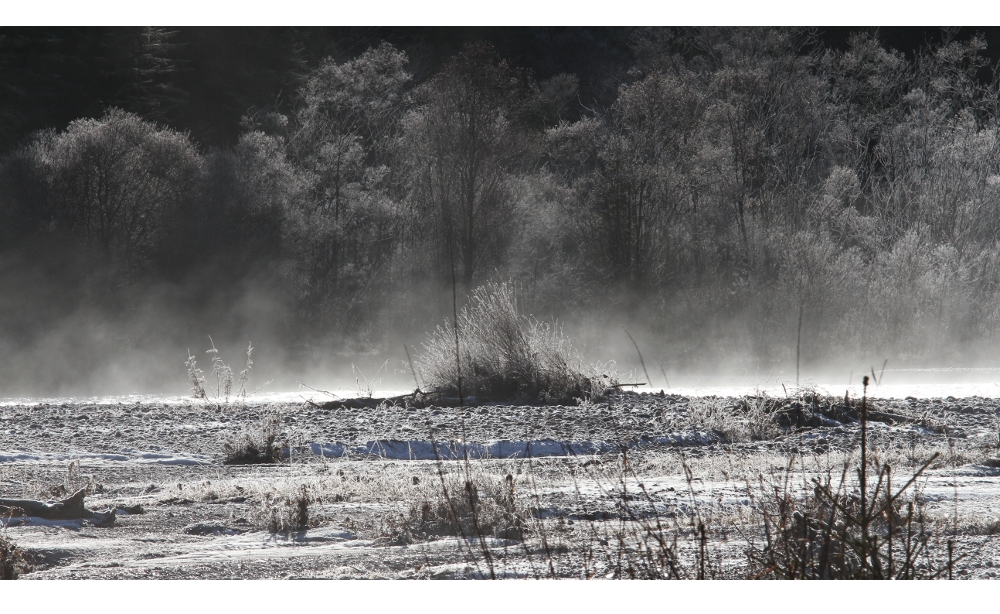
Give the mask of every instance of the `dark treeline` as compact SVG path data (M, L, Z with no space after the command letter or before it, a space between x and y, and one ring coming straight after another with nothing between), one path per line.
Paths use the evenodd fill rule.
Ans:
M415 339L450 311L453 275L461 295L489 280L514 279L524 310L581 325L642 327L668 369L694 368L728 359L788 367L801 313L803 359L816 365L836 357L891 356L898 360L973 360L991 348L1000 318L1000 92L984 37L971 32L937 31L913 48L897 52L878 31L838 31L836 46L809 29L254 29L93 28L4 30L0 35L1 135L7 145L0 171L0 374L18 391L18 379L55 385L67 367L86 373L92 356L131 351L162 342L172 347L213 330L236 337L264 327L291 352L384 348Z

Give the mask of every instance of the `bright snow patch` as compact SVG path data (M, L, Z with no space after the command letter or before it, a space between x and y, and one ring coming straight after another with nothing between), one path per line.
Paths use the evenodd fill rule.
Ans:
M558 441L546 439L522 441L500 440L485 443L433 442L425 440L378 440L359 445L312 443L302 448L296 448L296 452L307 452L324 457L369 456L397 460L448 460L494 458L528 458L589 455L615 452L636 447L665 446L686 446L713 443L719 439L714 435L704 432L691 431L668 434L664 436L638 439L622 443L599 441Z

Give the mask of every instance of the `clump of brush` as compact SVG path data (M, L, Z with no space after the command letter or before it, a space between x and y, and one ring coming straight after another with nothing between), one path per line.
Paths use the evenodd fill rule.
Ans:
M217 403L221 402L223 397L227 406L234 382L234 375L231 367L224 362L220 355L218 350L214 345L214 340L209 336L212 347L205 353L212 354L212 374L216 380L215 394Z
M447 536L454 536L470 539L488 536L519 541L523 539L530 514L517 494L513 475L509 473L504 477L483 471L474 471L463 475L441 474L439 482L430 484L425 488L414 488L406 511L388 519L382 531L386 543L403 544L432 540Z
M787 478L795 458L790 461L783 486L766 485L761 478L761 492L773 494L757 502L766 535L762 548L752 545L748 552L752 577L788 579L917 579L952 578L956 563L971 555L972 551L957 552L954 539L946 539L946 559L937 561L931 555L931 545L940 539L925 516L917 481L939 456L936 452L896 489L893 485L894 470L888 462L872 463L867 432L869 416L867 397L869 378L865 375L863 382L865 393L860 402L860 462L853 480L848 480L849 468L846 463L836 487L829 472L825 479L813 478L811 492L804 498L792 497Z
M316 498L310 492L309 488L303 484L293 496L280 496L274 497L267 495L257 506L252 508L250 514L252 523L266 529L273 534L286 534L292 532L303 531L316 524L316 519L310 517L310 506L316 502Z
M518 308L514 286L509 283L489 283L474 290L467 305L457 314L457 323L446 323L429 334L417 363L431 388L437 392L497 400L529 399L572 403L573 399L594 397L614 383L585 375L579 354L557 324L544 322L522 315Z
M0 580L17 580L21 575L29 570L29 565L25 554L14 542L10 540L5 529L0 534Z
M222 442L224 457L223 464L232 465L265 464L276 463L280 461L284 444L280 439L282 431L282 417L279 411L267 411L257 421L245 423L238 432L224 435Z

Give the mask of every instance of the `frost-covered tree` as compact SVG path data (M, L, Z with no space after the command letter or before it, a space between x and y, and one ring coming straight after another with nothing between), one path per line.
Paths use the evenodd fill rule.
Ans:
M186 135L143 120L136 115L112 108L100 119L77 120L61 132L49 131L36 136L27 149L46 185L52 229L65 231L98 249L103 257L121 267L122 273L127 276L140 269L147 263L149 251L161 236L164 219L191 195L201 168L201 157Z
M439 260L445 270L452 265L464 286L471 289L473 283L503 259L509 239L515 202L508 180L531 159L523 128L530 86L526 76L510 67L489 44L477 44L468 46L417 92L418 106L404 119L403 154L401 161L406 165L410 199L428 222L424 228L436 237Z
M289 131L287 149L303 181L303 194L286 209L285 242L288 253L296 259L295 274L309 312L334 314L340 320L357 318L364 313L363 305L386 290L386 271L401 234L401 209L395 194L393 147L406 106L410 75L406 72L407 56L385 43L343 63L327 58L310 75L301 93L302 104Z

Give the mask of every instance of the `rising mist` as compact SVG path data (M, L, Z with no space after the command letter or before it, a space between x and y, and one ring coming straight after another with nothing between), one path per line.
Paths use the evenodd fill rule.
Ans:
M22 58L32 70L3 74L17 94L3 104L3 157L0 163L0 397L149 392L184 394L187 350L208 363L209 334L228 362L239 366L248 341L255 345L255 383L293 390L299 380L318 387L354 386L352 364L381 379L384 387L410 387L403 346L418 354L427 334L483 282L511 280L524 313L558 321L589 361L617 360L621 370L641 369L626 328L638 342L653 384L775 378L793 381L797 362L804 378L842 378L888 359L893 367L993 365L1000 318L1000 91L984 38L973 31L936 31L924 47L896 50L876 32L858 30L836 40L809 29L567 29L555 38L546 29L357 31L292 29L231 31L214 38L211 29L97 28L80 33L48 29L5 29L0 55ZM89 68L74 78L65 66L71 60ZM217 50L210 65L196 50ZM246 71L227 70L240 57Z

